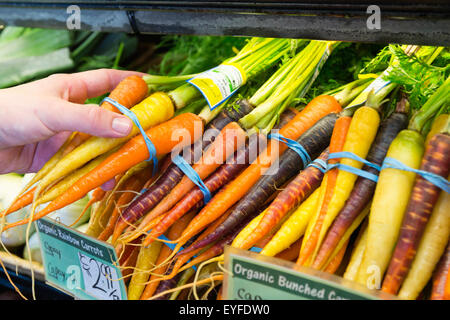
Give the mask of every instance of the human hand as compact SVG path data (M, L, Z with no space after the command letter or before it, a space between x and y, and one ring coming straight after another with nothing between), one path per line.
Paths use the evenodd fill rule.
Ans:
M108 69L95 70L71 74L56 74L43 79L14 87L0 90L0 117L2 121L0 125L0 174L12 172L21 173L37 172L51 157L60 147L73 131L78 131L96 136L110 138L122 137L128 135L132 127L132 121L124 115L100 108L96 105L83 104L87 98L93 98L112 91L123 78L135 74L142 75L141 73Z

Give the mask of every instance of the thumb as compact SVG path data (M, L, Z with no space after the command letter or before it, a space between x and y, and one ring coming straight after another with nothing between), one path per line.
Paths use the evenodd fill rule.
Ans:
M127 117L121 114L117 113L101 108L97 105L93 104L77 104L65 101L63 101L64 107L62 109L60 105L54 112L54 116L49 116L44 122L47 127L54 131L77 131L86 133L95 136L110 138L117 138L126 136L130 133L134 123Z

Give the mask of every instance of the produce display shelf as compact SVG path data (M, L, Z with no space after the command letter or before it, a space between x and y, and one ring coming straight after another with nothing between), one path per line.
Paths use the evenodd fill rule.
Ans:
M158 34L258 36L269 37L314 39L377 43L404 43L409 44L450 46L450 2L446 0L402 1L377 1L381 14L381 29L370 30L367 26L367 20L370 15L367 10L372 1L362 0L341 1L337 0L317 0L306 2L292 1L156 1L22 1L0 0L0 25L53 28L66 28L69 15L68 5L77 5L80 9L81 29L105 32L123 32L142 34ZM27 261L0 252L0 258L4 263L10 278L27 296L31 296L31 269ZM35 287L39 299L73 299L69 295L46 284L42 266L34 264ZM13 289L4 270L0 268L0 287Z
M377 5L380 9L380 29L368 28L368 20L372 13L368 8L372 3L367 0L354 0L345 2L341 0L285 1L134 1L21 1L2 0L0 4L0 24L36 27L63 28L67 27L67 20L72 11L68 10L68 5L77 5L80 9L80 29L110 32L124 31L129 33L215 35L255 36L300 38L381 43L402 43L422 45L450 45L450 3L444 0L410 1L399 0L393 1L377 1Z

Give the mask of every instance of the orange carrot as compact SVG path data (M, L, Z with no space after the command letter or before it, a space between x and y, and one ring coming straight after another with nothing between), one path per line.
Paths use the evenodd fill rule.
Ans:
M330 202L333 192L339 168L334 168L326 173L323 183L326 187L319 214L309 237L306 238L304 246L301 251L296 264L303 265L311 255L317 244L320 232L328 207L328 203ZM333 132L329 147L330 153L340 152L342 150L350 123L352 118L347 116L340 116L336 122ZM338 159L331 159L327 162L331 164L338 162Z
M275 140L271 139L265 151L260 154L256 160L235 179L218 192L213 198L199 213L191 222L182 235L178 240L178 244L174 251L177 252L180 247L190 238L198 233L207 225L216 219L243 197L246 193L270 167L271 165L288 147L284 144L280 144ZM330 113L342 111L341 107L333 96L322 95L315 98L300 112L290 121L280 129L279 133L283 136L289 139L298 139L303 133L314 125L319 120ZM276 149L278 146L278 152L272 150L272 148Z
M32 203L36 187L34 187L28 191L20 197L8 208L1 212L0 217L2 217L21 209L27 206Z
M145 98L148 92L148 88L147 84L142 77L135 75L131 75L122 80L114 89L109 95L109 99L110 98L119 103L128 109L132 107L141 101ZM101 107L114 112L120 112L117 108L108 102L102 102Z
M139 246L133 246L129 255L125 261L120 265L122 276L125 282L128 282L134 270L139 252Z
M324 270L324 272L327 272L333 274L336 272L340 265L345 254L349 241L348 239L343 246L338 252L335 257L331 259L331 260Z
M231 122L224 127L211 145L206 150L200 160L192 166L202 180L206 178L221 165L238 149L246 142L246 133L237 122ZM152 219L169 210L191 190L196 185L187 176L183 176L182 180L172 190L146 217L146 219Z
M449 241L445 250L441 257L439 262L437 265L432 278L431 300L445 300L446 292L448 293L449 280L450 268L450 241Z
M140 162L148 159L150 155L142 135L137 135L129 141L116 152L111 155L98 166L75 183L63 194L54 200L34 216L33 220L39 219L56 210L64 207L82 198L91 190L99 186L113 178L118 174L124 172ZM193 143L196 139L200 138L203 131L203 121L197 115L190 113L183 113L174 118L147 130L146 133L154 145L156 150L156 156L169 153L174 147L182 147ZM4 231L12 227L28 223L29 219L27 218L5 226ZM180 135L172 138L172 132L177 131L182 132L184 129L187 134L188 139Z
M277 258L284 259L282 260L292 261L296 260L300 251L300 248L302 243L303 237L301 237L293 243L292 242L291 246L285 249L276 255L274 256Z
M104 197L106 193L101 187L97 187L93 192L91 197L88 202L84 208L82 212L76 220L72 225L75 225L82 216L83 218L85 211L95 203L101 201Z
M444 293L444 300L450 300L450 266L447 271L447 275L445 288Z
M104 191L100 186L93 191L91 198L86 205L81 213L77 218L70 226L71 227L75 225L84 215L87 210L93 204L97 202L102 201L105 195L106 195L106 191Z

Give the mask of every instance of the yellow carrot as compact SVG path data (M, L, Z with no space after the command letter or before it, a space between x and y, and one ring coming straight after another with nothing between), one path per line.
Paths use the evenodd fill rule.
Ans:
M109 151L114 148L121 145L140 132L137 126L133 125L133 129L127 137L121 138L112 138L92 137L65 156L41 179L38 185L38 189L42 191L50 184L66 175L89 161L102 154ZM146 130L171 118L174 113L174 107L169 97L164 93L160 92L156 92L142 101L134 107L130 109L137 117L142 127Z
M352 250L350 261L343 276L344 279L355 281L361 264L366 246L367 236L367 227L363 227L358 235L358 237Z
M231 246L236 248L240 248L243 243L244 243L246 239L253 231L257 226L263 217L266 212L267 209L266 209L250 221L240 232L235 238L231 244Z
M374 194L369 217L367 245L361 266L358 274L357 281L370 289L379 288L382 284L379 283L387 268L392 255L395 244L397 240L403 218L410 196L413 186L416 174L412 172L391 168L385 168L380 172L376 188ZM393 158L407 166L414 169L419 168L424 150L423 142L423 138L418 132L406 129L401 131L393 141L388 150L386 157Z
M303 235L317 205L320 193L320 188L318 188L299 206L285 222L261 252L261 254L269 256L274 256L282 251L286 249Z
M436 134L443 132L449 127L450 127L450 114L442 114L438 116L433 120L432 126L430 130L427 135L425 142L425 145L428 145L428 143L432 137Z
M163 242L155 241L147 247L141 247L139 253L136 263L136 268L132 274L130 282L128 286L128 300L136 300L140 299L142 293L146 287L146 283L150 275L150 271L154 268L155 264L160 252Z
M351 152L362 158L366 157L369 150L376 135L380 121L380 117L376 109L369 107L363 106L356 111L353 116L347 135L343 150L345 152ZM329 203L320 233L318 241L315 247L312 259L314 259L322 243L324 237L328 229L337 215L344 205L352 190L358 175L339 169L332 197ZM346 158L342 158L339 163L361 169L364 163L355 160Z
M93 169L98 165L104 160L106 159L108 155L112 153L115 149L114 150L96 158L77 170L76 170L54 185L50 188L35 202L37 205L45 203L53 200L57 197L63 193L75 182L80 178Z

